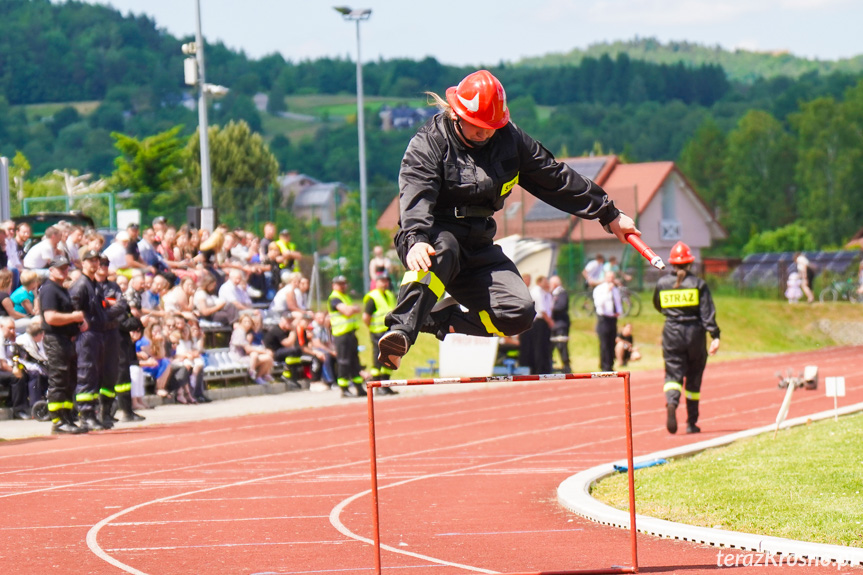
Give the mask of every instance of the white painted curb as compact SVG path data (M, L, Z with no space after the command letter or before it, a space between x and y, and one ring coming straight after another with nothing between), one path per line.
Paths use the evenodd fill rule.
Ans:
M840 565L863 565L863 549L843 546L805 542L775 537L687 525L636 514L636 530L640 532L660 537L689 541L719 547L733 548L774 555L804 557L811 561L835 562ZM581 516L600 523L626 529L630 528L629 512L613 508L593 498L589 490L601 479L615 472L614 465L626 465L626 461L622 460L593 467L568 478L558 486L558 500L563 506ZM761 427L634 458L635 464L656 459L688 455L774 430L775 424ZM780 427L786 428L833 417L836 413L843 415L863 411L863 402L835 410L831 410L785 421Z

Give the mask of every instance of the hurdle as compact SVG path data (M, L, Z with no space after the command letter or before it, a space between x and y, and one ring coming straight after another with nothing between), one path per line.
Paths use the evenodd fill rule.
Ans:
M479 377L422 378L398 380L372 381L366 382L368 414L373 531L375 571L377 575L382 575L377 459L375 429L374 398L376 388L433 385L524 382L619 378L623 381L627 460L628 470L634 470L631 396L630 387L630 372L625 371L530 375L518 375ZM631 567L618 566L601 569L525 572L506 573L501 575L561 575L638 573L634 473L630 471L628 477L630 524Z

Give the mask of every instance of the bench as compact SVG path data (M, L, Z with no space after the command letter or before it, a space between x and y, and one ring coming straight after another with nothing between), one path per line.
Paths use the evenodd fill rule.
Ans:
M234 360L229 353L229 348L212 348L206 350L206 364L204 368L204 381L208 383L216 381L220 381L226 384L231 380L241 379L248 380L248 368L244 365Z
M199 325L204 336L205 348L209 349L220 348L228 343L232 332L232 328L218 322L214 322L203 319L199 319Z

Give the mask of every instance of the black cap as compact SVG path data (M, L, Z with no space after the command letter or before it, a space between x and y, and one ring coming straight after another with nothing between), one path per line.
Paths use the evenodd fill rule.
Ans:
M132 228L138 229L139 228L139 224L136 222L132 222L127 225L127 229Z
M101 254L97 250L93 249L85 250L81 256L82 261L96 258L97 259L101 257Z
M343 275L339 275L335 277L334 277L332 281L332 283L342 283L346 284L347 282L347 278Z
M64 256L55 256L50 263L50 267L60 267L69 266L70 264L69 260Z
M279 235L289 235L291 234L290 230L286 229L282 229L279 233Z

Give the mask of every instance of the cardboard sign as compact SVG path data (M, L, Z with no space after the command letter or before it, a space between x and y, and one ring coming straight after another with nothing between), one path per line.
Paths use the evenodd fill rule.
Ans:
M440 343L439 352L440 377L487 377L492 375L497 352L498 342L498 337L480 337L451 333Z

